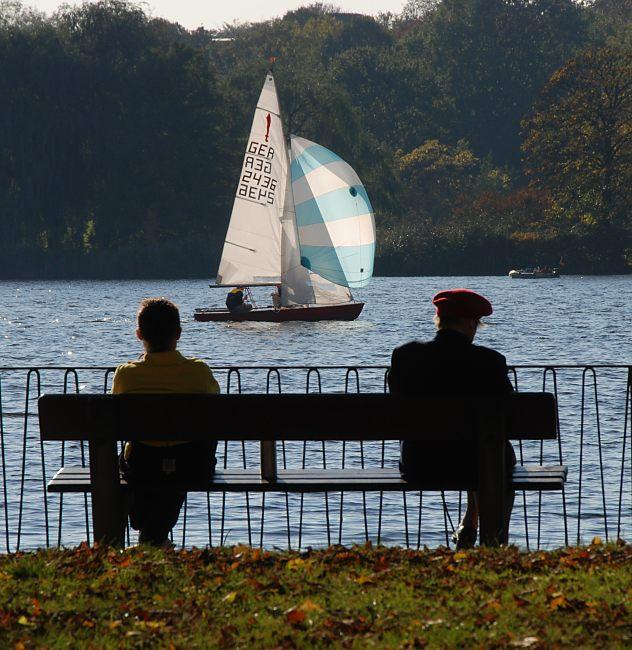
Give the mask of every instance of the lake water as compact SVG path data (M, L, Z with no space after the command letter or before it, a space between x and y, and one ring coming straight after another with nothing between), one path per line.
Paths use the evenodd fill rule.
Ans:
M623 363L632 361L632 276L568 277L550 280L511 280L505 277L399 278L375 278L367 288L356 291L355 297L367 303L359 319L353 322L220 324L198 323L191 318L195 308L214 304L223 307L224 290L208 288L208 281L0 282L0 348L2 365L115 365L138 354L139 347L134 335L134 317L141 297L166 295L178 303L182 312L184 332L180 348L185 354L199 356L214 365L319 364L388 364L392 347L414 338L426 339L433 335L431 295L444 288L467 287L485 294L495 307L489 327L480 333L477 342L501 350L511 364ZM265 304L266 291L260 288L261 303Z
M111 367L139 355L140 348L134 334L134 315L141 298L164 295L179 303L183 319L182 353L206 360L212 366L388 366L392 348L413 338L428 339L434 335L432 296L438 290L464 286L486 295L495 307L488 326L480 331L476 342L502 351L510 365L632 364L632 276L570 277L548 280L520 281L502 277L375 278L369 286L354 295L367 303L359 319L353 322L212 324L193 321L194 308L223 304L224 291L209 288L207 280L30 282L0 282L0 367L81 366ZM619 522L625 535L631 528L629 458L624 466L624 489L619 520L619 491L625 427L631 426L625 418L627 369L596 369L597 401L592 370L559 369L557 376L564 456L572 475L566 497L570 542L577 536L587 540L594 534L614 536ZM20 498L26 371L1 371L4 440L6 449L7 501L0 526L9 527L8 544L14 548ZM28 419L27 455L21 537L21 546L43 544L41 461L35 420ZM390 543L405 543L402 495L384 495L382 521L378 523L379 495L367 495L368 536ZM287 544L287 516L285 496L271 494L266 501L264 542L270 546ZM421 543L432 545L445 541L443 502L439 495L423 495ZM301 543L316 545L327 541L323 515L324 495L305 496ZM248 540L248 522L243 495L228 496L223 538L229 543ZM342 541L363 541L366 532L362 495L345 495ZM543 545L563 543L561 495L547 495L542 501ZM207 501L204 495L191 496L187 516L186 543L208 543ZM66 497L61 538L64 543L80 541L85 535L82 497ZM103 390L104 371L85 371L78 373L79 389L89 392ZM305 391L308 379L306 370L282 371L283 390ZM519 388L542 390L543 369L518 369ZM242 390L265 391L266 370L242 373ZM361 390L381 390L384 369L360 371ZM410 543L417 543L419 498L408 495ZM322 371L322 390L344 390L344 371ZM328 496L333 542L339 538L340 495ZM251 535L259 541L261 497L250 495ZM222 497L213 495L210 502L213 543L218 541ZM42 390L62 390L63 371L42 371ZM526 518L532 542L538 514L538 495L529 497ZM525 511L516 510L513 526L517 542L525 543ZM46 479L59 464L59 449L46 446ZM322 448L308 445L308 463L322 466ZM57 526L58 497L48 497L50 527ZM340 461L341 448L334 443L327 449L328 465ZM300 516L290 508L290 527L294 546ZM448 514L458 518L457 496L448 495ZM556 462L557 443L547 443L544 456ZM346 463L359 463L359 451L350 444ZM396 462L396 444L387 447L387 464ZM260 304L269 304L268 289L254 293ZM380 448L365 450L368 460L379 462ZM241 463L241 450L229 450L229 463ZM247 448L247 461L256 463L256 450ZM309 390L317 389L317 375L309 375ZM300 449L289 450L290 462L300 456ZM218 371L218 377L226 390L226 371ZM533 462L540 450L524 449ZM551 391L554 377L546 374L547 389ZM581 454L582 485L577 476ZM301 509L293 496L289 506ZM231 376L232 389L236 389L236 375Z

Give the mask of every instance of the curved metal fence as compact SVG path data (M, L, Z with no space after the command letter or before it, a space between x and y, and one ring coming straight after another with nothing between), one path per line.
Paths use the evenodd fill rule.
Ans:
M563 463L569 466L568 482L563 493L518 493L511 522L511 541L525 548L547 548L589 541L595 535L607 540L632 537L632 443L632 365L567 365L563 366L512 366L509 373L516 390L544 390L554 393L558 402L559 440L516 444L519 463ZM450 545L450 535L466 504L463 493L331 493L317 494L189 494L174 534L174 542L182 547L240 543L287 548L371 542L412 547ZM87 465L87 447L82 444L42 443L39 437L36 400L44 392L108 392L114 369L109 367L0 367L0 453L1 475L0 551L6 552L46 546L72 546L91 538L90 498L80 494L54 495L46 493L46 484L61 465ZM386 392L388 367L380 366L251 366L247 367L212 368L224 392ZM399 451L397 442L312 442L278 444L279 465L283 467L396 467ZM259 467L259 443L230 443L218 447L218 466ZM257 413L242 413L243 418L257 418ZM133 530L128 542L136 542Z

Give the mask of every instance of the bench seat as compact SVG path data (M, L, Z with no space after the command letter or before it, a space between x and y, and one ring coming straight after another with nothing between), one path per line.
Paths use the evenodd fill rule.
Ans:
M212 481L199 485L188 485L177 486L187 491L238 492L299 492L353 491L452 490L462 490L474 487L451 479L447 476L442 479L440 488L435 484L411 483L403 479L397 469L387 468L353 468L343 469L278 469L276 481L263 480L259 469L220 469L216 471ZM516 490L536 490L541 491L562 490L568 471L566 465L518 465L513 468L512 487ZM54 493L83 493L91 491L90 470L86 467L62 467L48 484L48 491ZM121 478L121 486L127 483Z

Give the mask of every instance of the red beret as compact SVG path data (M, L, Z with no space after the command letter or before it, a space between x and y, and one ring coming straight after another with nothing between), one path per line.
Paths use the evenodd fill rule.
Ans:
M468 289L459 288L439 292L434 297L432 301L436 308L437 315L442 318L457 318L461 317L468 318L479 318L492 314L492 305L486 298Z

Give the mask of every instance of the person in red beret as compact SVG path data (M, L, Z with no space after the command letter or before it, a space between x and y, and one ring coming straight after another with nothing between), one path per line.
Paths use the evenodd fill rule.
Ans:
M414 396L425 395L483 395L511 393L513 389L508 377L505 357L496 351L473 343L482 318L492 314L492 305L486 298L470 290L460 288L438 292L432 301L436 309L435 323L438 330L433 341L425 342L413 341L393 350L388 382L391 393ZM401 446L400 469L405 479L414 481L418 477L429 477L457 473L468 480L475 481L476 467L472 461L476 456L475 444L465 440L457 449L453 443L436 443L431 447L426 443L421 444L414 441L402 441ZM463 518L453 535L457 549L472 548L476 542L478 526L478 509L476 492L468 492L467 508ZM504 534L505 544L508 538L509 521L514 498L513 490L508 497L508 508ZM516 461L512 446L507 442L507 466L512 468Z

